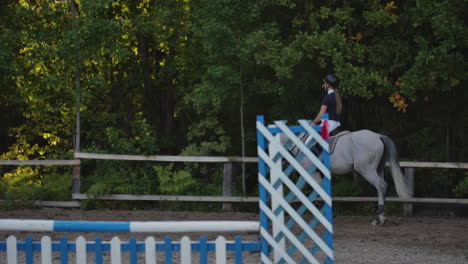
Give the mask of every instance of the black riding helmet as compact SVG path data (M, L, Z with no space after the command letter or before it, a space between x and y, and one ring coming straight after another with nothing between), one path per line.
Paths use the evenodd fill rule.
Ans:
M325 82L331 85L332 87L337 88L339 84L339 79L335 76L337 75L332 74L328 74L323 80Z

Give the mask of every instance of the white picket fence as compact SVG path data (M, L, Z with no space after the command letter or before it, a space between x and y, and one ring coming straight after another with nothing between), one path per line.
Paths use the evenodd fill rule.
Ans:
M116 264L125 263L142 263L143 258L145 264L168 263L178 263L187 264L195 262L198 263L213 263L212 261L208 262L209 252L214 252L214 258L216 264L228 263L228 259L232 259L234 254L234 263L243 263L242 251L248 251L255 252L260 250L260 242L243 242L240 236L233 241L228 241L222 236L218 236L215 241L208 241L204 236L198 241L193 241L187 236L182 237L181 241L172 241L169 237L162 241L156 241L154 237L150 236L146 238L144 242L138 242L133 237L128 241L122 241L117 237L112 238L110 242L103 242L99 237L94 241L87 241L83 236L79 236L75 241L69 242L65 237L58 241L52 241L49 236L43 236L40 242L33 242L30 236L23 241L17 241L16 236L9 236L6 242L0 242L0 251L6 251L7 264L28 263L39 263L39 259L41 264L52 264L54 259L54 252L59 253L59 263L97 263L95 264L108 263ZM74 253L74 262L71 258L69 253ZM90 252L94 252L94 258L89 256ZM20 252L24 252L24 257L20 257ZM40 257L35 254L35 252L40 252ZM174 252L180 252L175 257ZM227 252L231 252L230 256ZM144 254L144 258L140 255Z

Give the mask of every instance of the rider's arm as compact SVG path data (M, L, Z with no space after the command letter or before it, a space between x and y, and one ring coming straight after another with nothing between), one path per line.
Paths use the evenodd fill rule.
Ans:
M320 122L321 118L322 120L322 116L327 110L327 105L322 105L320 109L320 111L317 115L313 120L314 125L315 124L319 122Z

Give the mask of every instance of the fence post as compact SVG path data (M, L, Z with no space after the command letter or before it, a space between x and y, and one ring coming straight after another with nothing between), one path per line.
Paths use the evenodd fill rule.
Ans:
M412 167L405 167L405 175L406 181L408 185L408 188L411 194L411 198L414 197L414 168ZM403 206L403 212L404 216L412 216L413 214L413 204L411 203L405 203Z
M232 195L232 164L233 163L229 162L228 163L224 163L223 178L223 196L226 197L231 197ZM232 210L232 203L223 203L222 208L222 210L228 211Z
M81 163L77 165L73 165L73 169L72 184L72 194L78 194L80 193L81 179Z

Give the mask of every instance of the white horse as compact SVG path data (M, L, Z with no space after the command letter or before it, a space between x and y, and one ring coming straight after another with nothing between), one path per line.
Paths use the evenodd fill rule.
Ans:
M389 163L398 196L402 198L408 198L412 197L412 192L408 187L408 185L399 165L398 155L395 144L389 137L367 130L361 130L347 133L339 137L334 150L330 156L331 169L331 173L339 175L357 172L362 176L377 189L378 197L378 202L377 217L373 224L384 224L386 220L384 213L384 203L388 185L384 178L384 169L387 161ZM301 161L303 168L309 168L312 164L310 160L306 158ZM289 139L283 133L280 140L284 143ZM297 152L291 151L294 155L299 154Z

